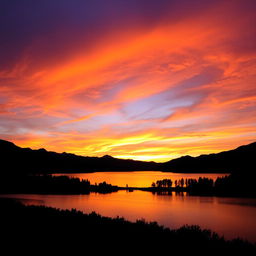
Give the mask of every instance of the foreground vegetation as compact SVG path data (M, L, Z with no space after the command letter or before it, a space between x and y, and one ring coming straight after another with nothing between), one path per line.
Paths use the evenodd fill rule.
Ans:
M133 253L141 250L145 253L155 251L159 253L170 253L178 250L181 255L186 252L211 252L216 251L225 252L243 252L243 255L250 255L249 252L256 252L256 247L252 244L238 239L229 241L208 230L203 230L196 226L185 226L175 230L171 230L158 225L157 223L147 223L141 219L136 222L130 222L122 218L113 218L103 217L95 213L85 214L76 210L62 210L41 206L26 206L14 200L6 199L0 199L1 209L1 231L4 236L4 242L11 242L14 246L18 242L24 241L28 249L33 245L39 244L38 250L42 247L51 251L53 246L58 246L59 254L61 250L65 251L67 245L75 250L79 246L82 254L87 254L88 250L93 248L97 252L102 249L106 252L111 253L116 249L120 252L128 252Z

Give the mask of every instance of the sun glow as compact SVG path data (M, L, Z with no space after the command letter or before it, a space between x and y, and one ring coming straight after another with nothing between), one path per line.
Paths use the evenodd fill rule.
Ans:
M65 151L82 155L94 156L111 155L117 157L144 160L164 161L184 155L197 155L203 153L214 153L254 141L256 137L256 97L255 80L256 61L254 24L255 16L250 5L238 0L233 2L214 1L197 8L176 9L170 4L160 5L160 12L153 10L150 17L143 12L139 14L133 13L131 17L132 4L128 2L121 19L114 14L108 19L104 19L105 9L100 10L100 17L96 11L94 16L81 15L79 23L76 16L71 11L66 19L58 23L58 13L49 20L51 27L42 21L39 31L29 30L27 37L16 37L18 48L12 48L11 38L6 35L6 40L10 41L5 51L7 57L0 60L0 138L10 140L23 147L42 148L59 152ZM33 22L20 25L29 28ZM82 3L81 10L86 10L86 3ZM12 22L21 23L18 19Z

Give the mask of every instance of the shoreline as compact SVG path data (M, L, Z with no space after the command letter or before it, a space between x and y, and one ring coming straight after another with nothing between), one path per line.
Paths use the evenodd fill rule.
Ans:
M145 220L129 221L123 218L117 217L113 218L109 217L105 217L94 212L87 214L75 209L69 210L37 205L25 205L14 199L4 198L0 198L0 203L2 207L1 214L4 218L0 219L7 232L10 230L18 234L17 239L28 239L42 237L45 246L50 246L51 236L60 241L64 238L76 243L78 238L87 243L97 238L97 242L106 241L107 237L113 241L122 241L126 247L128 245L133 246L136 241L141 245L141 241L145 241L145 245L151 246L152 245L161 250L167 251L171 248L178 249L182 246L188 246L189 251L198 251L206 252L205 249L212 249L218 251L222 249L229 251L227 252L241 250L241 252L256 252L256 243L241 238L231 239L227 239L208 229L203 229L196 225L184 225L176 229L171 229L160 225L156 222L146 222ZM167 247L157 247L161 244L167 244ZM84 230L83 235L77 230ZM65 230L64 234L61 229ZM138 248L134 246L134 249Z

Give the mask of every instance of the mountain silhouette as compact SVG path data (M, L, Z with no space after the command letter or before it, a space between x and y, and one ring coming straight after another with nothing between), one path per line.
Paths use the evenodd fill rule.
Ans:
M158 169L159 164L152 162L147 162L124 159L120 159L107 155L100 157L94 157L80 156L64 152L65 153L59 153L48 151L44 149L33 150L29 148L22 148L17 146L13 143L5 140L0 140L0 158L2 168L2 172L7 173L23 174L48 173L62 173L83 172L106 171L125 171L148 170L154 170Z
M19 174L50 173L66 173L83 172L106 171L132 171L155 170L190 173L208 173L212 172L221 173L254 173L256 169L256 142L247 145L241 146L235 149L214 154L205 155L201 155L197 157L185 156L163 163L139 161L128 159L120 159L107 155L100 157L94 157L80 156L64 152L65 153L59 153L48 151L44 149L33 150L29 148L22 148L17 146L13 143L5 140L0 140L0 160L2 173Z
M230 173L237 174L242 172L247 173L254 174L256 171L256 142L250 144L239 147L235 149L218 153L205 155L201 155L197 157L185 156L175 159L174 159L162 164L161 169L167 171L179 172L192 173L204 173L208 172L224 173Z

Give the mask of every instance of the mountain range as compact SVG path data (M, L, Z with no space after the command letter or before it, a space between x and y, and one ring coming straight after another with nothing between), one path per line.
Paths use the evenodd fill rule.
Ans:
M229 173L252 172L252 171L256 172L256 142L250 144L241 146L235 149L218 153L213 154L201 155L197 157L185 156L172 160L162 164L162 169L175 172L180 172L205 173L209 172L224 173Z
M185 156L162 163L139 161L128 159L120 159L106 155L102 157L96 157L80 156L68 153L59 153L48 151L44 149L35 150L28 148L22 148L17 146L13 143L5 140L0 140L0 160L2 173L29 174L40 173L66 173L85 172L108 171L140 171L153 170L188 173L225 173L256 172L256 142L247 145L241 146L235 149L214 154L202 155L197 157Z

